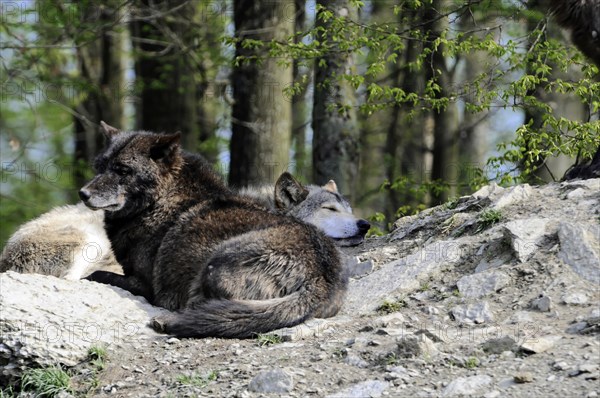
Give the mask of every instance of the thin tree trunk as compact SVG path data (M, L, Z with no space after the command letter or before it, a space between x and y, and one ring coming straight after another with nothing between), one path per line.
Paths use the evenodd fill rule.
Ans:
M195 150L199 140L197 114L196 82L194 76L194 64L192 63L191 48L194 38L190 23L195 13L196 2L185 0L141 0L136 3L138 7L135 21L132 24L133 47L137 51L136 64L137 83L141 86L140 102L138 106L137 128L157 132L170 132L181 131L183 136L183 144L186 149Z
M309 169L310 165L307 157L306 136L308 113L308 108L306 94L306 89L307 85L302 80L307 76L302 73L299 60L293 60L293 83L303 85L303 90L292 98L292 138L294 153L294 169L297 176L304 177L305 180L310 179ZM305 30L306 16L305 10L306 4L306 0L295 0L296 15L295 20L295 33L301 32ZM297 44L300 39L297 37L295 40Z
M455 102L449 102L445 109L433 110L434 129L433 160L431 178L432 182L450 183L450 190L431 189L432 205L443 203L454 193L456 187L458 162L457 153L458 114ZM427 59L426 72L428 79L436 78L441 90L437 93L436 98L442 98L447 97L448 91L452 86L453 80L451 71L448 67L443 54L444 46L440 44ZM428 40L431 44L447 27L446 18L439 18L438 10L443 9L444 1L434 0L430 8L426 13L425 18L426 23L425 27L428 32Z
M254 184L274 182L280 173L288 169L291 129L292 109L291 102L282 92L285 87L293 82L292 68L277 65L277 59L267 57L261 62L254 61L242 62L234 68L232 79L234 102L232 113L232 136L230 146L231 159L229 177L230 186L242 187ZM234 5L234 14L236 37L243 39L251 39L264 41L277 40L284 41L291 35L294 28L294 0L285 1L267 2L256 0L235 0ZM253 49L245 48L239 42L236 46L236 57L264 56L268 55Z
M98 16L99 9L93 5L82 9L82 18L92 20L99 17L97 24L97 39L85 45L77 48L78 67L81 78L92 86L83 88L89 94L77 107L78 114L75 118L75 143L74 160L76 165L74 173L75 182L77 186L82 186L88 178L84 171L89 168L96 156L104 145L102 134L99 134L98 127L101 120L114 125L121 126L124 122L123 101L122 94L124 78L122 62L122 32L115 30L110 32L111 24L119 17L117 13L119 1L112 1L107 4Z
M359 133L357 123L355 90L346 82L339 78L348 70L353 68L353 58L349 55L334 51L317 60L315 66L315 86L312 124L314 133L313 142L313 181L318 184L325 184L330 178L335 180L341 192L348 196L352 202L355 198L359 156L358 145ZM348 0L317 1L322 6L333 11L336 16L345 15L356 20L355 9ZM317 25L327 29L331 22L324 22L317 17ZM338 111L338 105L348 106L343 113ZM320 40L331 40L331 38L321 37Z

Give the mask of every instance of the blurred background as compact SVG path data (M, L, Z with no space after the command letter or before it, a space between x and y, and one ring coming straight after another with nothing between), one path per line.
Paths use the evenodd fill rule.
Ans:
M382 233L394 219L469 193L492 180L504 184L558 180L575 160L589 158L600 143L598 70L570 43L569 33L558 27L543 0L450 1L436 0L360 1L261 0L207 1L201 0L1 1L0 78L1 177L0 188L0 241L3 245L21 223L58 205L77 202L77 189L94 175L90 164L104 143L98 127L101 120L119 128L170 132L181 131L185 149L201 153L233 187L271 183L287 169L304 182L322 184L333 178L359 214L376 222L374 233Z

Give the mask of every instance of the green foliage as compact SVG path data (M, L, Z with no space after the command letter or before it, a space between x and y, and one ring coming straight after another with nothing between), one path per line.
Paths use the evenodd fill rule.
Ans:
M279 335L271 333L267 333L265 334L258 334L257 337L257 341L259 346L262 347L268 346L276 344L279 344L283 342L282 338Z
M70 377L65 371L58 367L49 367L51 368L37 369L31 369L26 371L22 377L21 382L21 389L27 391L32 391L37 397L46 397L50 398L55 396L62 392L73 393L70 384Z
M476 357L470 357L465 360L465 365L464 363L465 368L469 369L473 369L479 366L480 362L479 361Z
M500 210L492 209L487 209L482 211L477 220L477 228L476 233L480 232L490 227L499 222L502 218L502 214Z
M400 310L406 306L406 302L402 299L387 299L377 308L377 312L383 314L388 314L400 311Z
M207 386L211 381L217 380L218 374L216 371L212 371L207 374L202 376L196 374L186 375L181 375L177 377L177 382L183 385L203 388Z

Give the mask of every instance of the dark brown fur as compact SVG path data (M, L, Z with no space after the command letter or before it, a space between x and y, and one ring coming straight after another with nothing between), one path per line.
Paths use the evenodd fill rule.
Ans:
M96 161L97 176L80 191L80 196L90 208L106 210L106 229L117 259L123 266L124 276L96 271L89 279L118 286L145 297L153 304L178 312L154 321L153 326L162 331L179 336L201 337L210 336L245 338L278 328L296 325L311 317L327 317L335 315L341 306L347 283L335 245L314 227L291 218L270 212L252 200L233 193L200 157L181 152L177 136L142 132L122 133L105 126L110 143Z

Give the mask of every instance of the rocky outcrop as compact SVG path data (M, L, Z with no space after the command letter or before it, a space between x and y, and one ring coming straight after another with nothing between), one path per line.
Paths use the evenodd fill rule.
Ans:
M294 396L528 396L567 395L594 396L600 377L598 335L600 331L600 180L585 180L534 187L526 185L506 189L492 185L450 203L398 220L390 235L368 239L361 247L344 249L352 276L346 301L340 315L326 320L313 319L299 326L275 332L283 343L263 347L252 341L173 339L155 334L145 325L149 319L162 311L120 289L84 281L67 281L41 275L0 274L0 372L4 380L19 375L24 368L61 364L78 367L92 345L108 346L112 369L100 381L99 392L117 392L133 396L225 395L251 397L274 392ZM216 376L193 385L178 381L181 374L206 374L213 371Z

